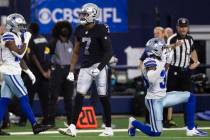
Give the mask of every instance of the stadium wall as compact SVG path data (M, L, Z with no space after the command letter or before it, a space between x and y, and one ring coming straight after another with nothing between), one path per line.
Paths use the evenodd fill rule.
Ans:
M144 101L139 103L139 104L143 106L139 106L139 109L135 107L134 101L134 97L132 96L113 96L112 98L111 96L112 114L142 114L145 112L142 112L144 107ZM210 110L210 104L209 99L210 101L210 96L209 94L205 94L199 95L198 93L196 100L197 100L196 107L196 112L202 112L206 110ZM84 102L85 105L83 106L89 106L93 105L95 109L95 111L97 115L101 114L102 110L100 102L97 101L93 103L93 100L89 98L86 98ZM57 108L57 115L63 115L65 114L63 98L58 101ZM40 105L39 100L35 100L33 107L34 112L36 116L41 116L41 109ZM173 108L174 110L172 111L176 113L180 113L184 112L184 104L179 104L181 105L174 106ZM142 98L144 98L143 95ZM118 107L121 106L120 108Z
M126 57L124 51L124 49L128 46L140 47L144 47L145 42L152 36L153 28L155 25L168 26L175 28L177 17L185 17L189 18L191 24L195 25L197 24L202 25L206 25L210 24L210 12L207 12L207 8L208 10L210 5L210 0L203 0L202 1L193 0L139 0L127 0L128 6L128 32L122 33L112 33L113 46L115 54L120 58L119 64L126 64ZM10 0L10 7L6 8L4 7L0 7L0 15L6 15L13 12L18 12L22 14L26 17L27 21L30 22L30 6L31 0Z

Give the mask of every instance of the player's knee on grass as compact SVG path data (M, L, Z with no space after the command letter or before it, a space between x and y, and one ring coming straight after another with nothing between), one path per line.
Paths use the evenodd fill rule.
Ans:
M156 137L161 135L161 131L163 130L159 130L157 129L153 130L153 128L151 127L154 127L150 125L146 125L139 121L136 120L132 122L133 127L140 130L145 134L149 136Z

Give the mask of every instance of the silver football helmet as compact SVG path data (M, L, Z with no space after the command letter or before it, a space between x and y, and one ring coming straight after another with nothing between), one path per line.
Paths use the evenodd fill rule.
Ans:
M149 40L146 44L146 50L148 55L154 55L160 57L162 56L163 50L166 46L165 41L161 39L157 38L153 38Z
M17 13L13 13L13 14L8 15L6 19L6 29L7 31L11 31L16 33L21 32L25 32L27 28L26 26L26 22L23 16Z
M83 25L85 24L94 22L99 16L100 14L100 10L97 5L96 5L92 3L87 3L83 5L80 12L79 13L80 24L84 24Z

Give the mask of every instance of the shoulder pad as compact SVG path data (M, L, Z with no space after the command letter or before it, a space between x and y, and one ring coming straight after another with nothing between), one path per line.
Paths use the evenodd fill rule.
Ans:
M151 67L156 67L157 65L156 61L154 60L156 59L151 58L147 58L143 61L144 67L148 68Z
M13 33L9 32L5 32L2 36L2 40L5 41L14 41L15 40L14 35Z
M106 24L100 23L102 24L98 24L98 26L99 30L105 33L108 33L109 35L110 31L109 26Z

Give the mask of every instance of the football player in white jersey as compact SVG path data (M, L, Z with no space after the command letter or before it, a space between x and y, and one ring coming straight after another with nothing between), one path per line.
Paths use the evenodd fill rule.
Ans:
M6 32L2 35L1 42L1 58L2 64L0 68L0 71L3 75L3 83L1 88L0 109L0 124L2 120L6 109L13 95L19 98L20 105L22 110L23 111L30 122L32 126L33 132L34 134L38 134L38 133L46 130L50 128L47 126L39 125L35 119L34 115L30 106L28 102L28 95L27 90L24 85L23 81L21 77L21 72L22 70L29 74L30 78L31 78L33 83L35 82L35 78L32 73L27 67L27 66L22 59L27 49L27 45L31 36L29 32L26 32L26 22L23 16L19 14L16 13L9 15L6 20Z
M146 125L132 117L129 118L128 134L131 136L135 136L136 129L140 130L145 134L149 136L160 136L162 131L163 108L166 107L171 106L182 103L186 103L187 123L186 135L189 136L207 136L207 133L196 128L194 123L195 103L195 96L193 95L189 92L173 91L168 94L168 92L166 95L166 65L165 67L166 61L162 59L163 50L166 46L164 42L164 41L157 38L152 38L147 42L146 47L148 51L149 57L146 58L143 62L144 67L143 70L144 79L147 87L147 94L145 98L145 103L147 108L149 112L150 120L150 125ZM176 95L178 94L179 96Z

